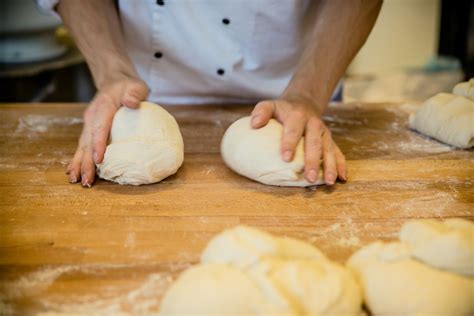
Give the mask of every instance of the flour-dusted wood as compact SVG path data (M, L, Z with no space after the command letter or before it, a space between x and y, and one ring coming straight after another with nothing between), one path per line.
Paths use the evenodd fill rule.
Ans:
M302 188L283 188L266 186L237 175L225 166L219 154L219 144L225 129L234 121L250 113L253 107L230 106L166 107L178 122L184 139L185 162L177 173L157 184L131 187L100 180L90 189L68 183L64 168L74 153L81 130L81 119L85 104L0 104L0 294L4 308L14 309L18 314L50 310L88 314L110 314L122 312L141 314L157 312L161 296L178 273L199 259L199 255L211 237L225 229L241 224L257 227L281 236L296 237L317 246L331 259L343 263L357 248L376 240L395 240L402 223L413 218L438 218L459 217L474 220L474 159L472 150L462 151L428 139L408 129L406 106L394 104L353 104L331 106L325 119L348 161L349 182L332 187Z

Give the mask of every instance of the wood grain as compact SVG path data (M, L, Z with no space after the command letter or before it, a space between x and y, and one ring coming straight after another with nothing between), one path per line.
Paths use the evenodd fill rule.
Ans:
M407 111L414 110L398 104L336 104L330 108L325 118L348 161L349 181L332 187L290 188L269 187L238 176L225 166L219 154L219 142L227 125L251 111L250 106L224 106L168 107L179 123L185 142L185 163L177 174L158 184L137 187L123 186L100 180L91 189L69 184L63 170L74 152L81 126L81 116L85 104L0 104L0 313L30 314L42 311L71 312L86 314L129 312L133 314L145 314L157 311L160 297L173 278L186 267L197 262L201 251L209 239L220 231L238 224L252 225L277 234L301 238L317 246L333 259L343 263L353 251L372 241L394 239L402 223L412 218L444 218L451 217L474 218L474 158L472 150L461 151L424 137L407 129Z

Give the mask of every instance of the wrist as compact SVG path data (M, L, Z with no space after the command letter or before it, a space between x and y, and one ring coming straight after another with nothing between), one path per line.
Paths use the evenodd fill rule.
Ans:
M295 91L286 89L280 97L280 99L284 100L291 103L295 103L306 104L310 106L317 114L317 115L321 117L326 109L328 101L323 98L315 96L307 91Z
M92 61L88 61L89 67L91 71L94 81L96 88L100 90L114 82L116 82L127 78L132 79L140 79L132 64L128 59L118 58L115 56L111 56L103 59L103 62Z

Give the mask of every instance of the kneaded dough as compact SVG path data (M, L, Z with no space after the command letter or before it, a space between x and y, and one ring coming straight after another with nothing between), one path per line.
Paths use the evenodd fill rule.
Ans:
M452 218L442 222L430 219L420 219L409 221L402 226L399 235L401 241L388 243L376 242L359 250L350 257L347 264L356 274L363 289L366 304L373 315L472 315L474 311L474 280L472 273L474 266L473 254L474 240L474 223L465 220Z
M211 240L202 255L200 264L184 272L165 294L160 309L160 315L243 315L284 315L288 316L307 315L360 315L362 302L361 290L350 270L330 260L316 248L309 244L292 238L276 237L261 231L245 226L239 226L219 234Z
M363 288L365 302L373 315L448 315L452 316L471 315L474 311L474 280L468 277L442 270L436 269L413 258L408 245L399 242L389 243L376 242L357 251L348 261L348 266L354 270Z
M267 303L260 290L253 280L245 273L239 269L226 264L207 264L205 265L198 265L184 271L168 291L162 301L160 307L160 315L174 315L178 316L191 315L230 315L242 316L253 315L278 315L276 309L272 309L272 305Z
M445 93L440 93L429 99L419 108L415 114L410 115L409 122L410 128L414 129L426 135L434 138L440 141L453 146L461 148L469 148L474 146L474 101L462 96Z
M265 258L272 257L294 259L303 259L328 260L324 254L315 247L305 242L293 238L283 237L278 237L257 229L241 225L231 229L222 232L209 241L201 256L201 263L226 263L241 267L246 267L256 263Z
M324 183L320 174L318 179L315 183L311 183L306 180L304 176L304 136L297 145L294 158L291 162L285 162L281 156L281 138L283 130L282 124L272 118L265 127L254 129L251 126L251 117L247 116L240 119L235 122L226 130L221 143L221 154L227 166L239 174L246 177L268 185L305 187Z
M184 155L183 140L177 122L167 111L158 105L148 102L142 102L137 110L123 107L118 110L114 117L111 131L103 162L97 165L97 170L99 177L122 184L138 185L158 182L176 172L182 164Z
M409 245L413 257L418 259L431 266L469 276L474 276L474 224L470 221L454 218L443 221L443 222L431 219L414 220L406 223L402 226L399 236L401 241Z
M466 82L462 82L456 85L453 89L453 94L466 97L467 98L474 101L474 78L471 78L470 80Z

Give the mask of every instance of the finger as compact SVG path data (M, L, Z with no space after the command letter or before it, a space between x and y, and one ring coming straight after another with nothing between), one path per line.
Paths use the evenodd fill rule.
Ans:
M339 180L340 179L344 181L347 181L347 175L346 162L345 157L337 145L334 145L335 149L336 167Z
M295 112L289 116L287 120L283 124L283 132L281 144L281 148L282 156L284 161L288 162L292 160L294 155L295 149L303 134L306 124L305 119L303 114L299 114L299 112Z
M93 153L92 147L88 146L84 148L81 164L81 182L83 187L91 187L95 177L95 165L92 157Z
M112 125L114 115L116 112L116 107L111 104L103 104L97 108L96 115L94 119L94 122L91 127L92 138L93 158L94 163L97 164L102 162L106 148L109 135Z
M66 174L67 173L68 174L68 178L69 182L73 184L78 182L80 179L80 172L82 156L82 149L78 148L75 153L72 159L67 168Z
M273 101L260 101L255 107L251 114L251 124L253 128L259 128L265 126L268 122L272 116L275 108L275 105Z
M306 179L310 182L314 183L317 179L321 162L322 150L322 123L319 119L315 118L311 118L308 122L306 127L305 136L305 173Z
M121 103L123 105L130 108L137 108L141 102L147 99L149 91L147 86L143 82L139 81L133 81L126 84L122 92Z
M323 132L322 140L323 154L324 179L325 183L329 185L334 184L337 176L335 155L333 143L330 131L326 127Z

